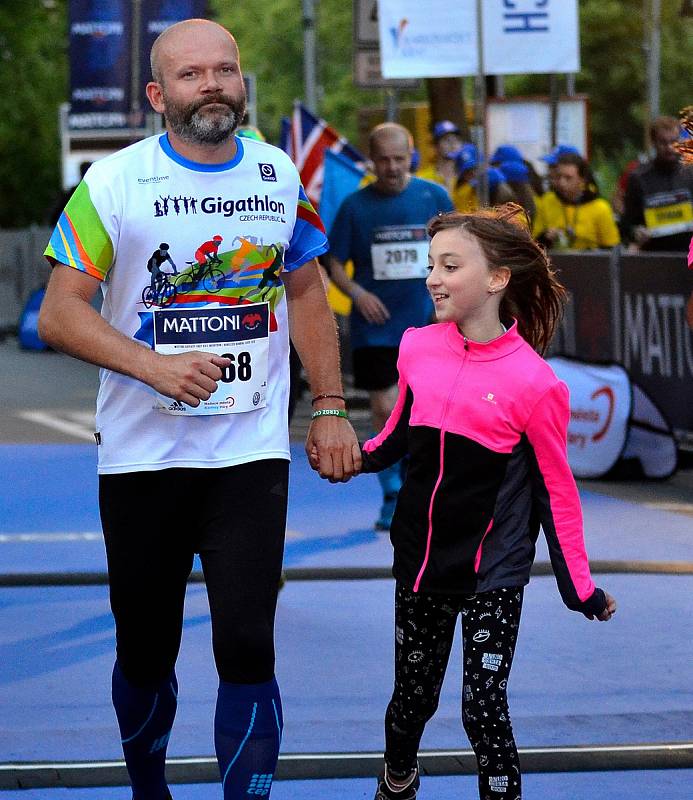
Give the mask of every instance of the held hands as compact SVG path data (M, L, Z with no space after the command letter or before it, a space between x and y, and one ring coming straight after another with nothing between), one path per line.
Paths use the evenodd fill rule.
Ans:
M357 438L348 420L342 417L323 416L313 419L309 429L305 448L311 468L317 471L323 477L332 483L345 482L360 472L362 465L361 454Z
M615 599L608 592L604 591L606 602L606 606L602 612L596 616L597 621L609 621L615 613L617 606ZM596 615L586 614L587 618L594 621Z
M201 402L207 400L216 389L224 368L228 367L230 363L229 359L207 353L193 351L172 355L164 355L158 354L146 382L157 392L196 408Z

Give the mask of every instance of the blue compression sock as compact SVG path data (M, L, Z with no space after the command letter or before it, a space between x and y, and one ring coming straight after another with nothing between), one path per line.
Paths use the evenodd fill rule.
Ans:
M237 684L220 681L215 718L215 746L222 779L224 800L247 800L249 796L268 797L279 753L283 723L280 695L276 678L268 682L257 684Z
M167 800L171 797L165 780L165 762L167 745L176 711L178 686L174 671L160 686L151 689L136 687L127 680L116 660L113 672L112 685L112 697L120 729L123 751L133 790L133 800Z

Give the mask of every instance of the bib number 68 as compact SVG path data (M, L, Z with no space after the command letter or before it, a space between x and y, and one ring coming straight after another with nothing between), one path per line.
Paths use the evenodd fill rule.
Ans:
M221 357L229 359L231 363L226 367L222 369L221 381L225 383L231 383L237 379L241 381L246 381L250 380L252 376L251 353L246 351L242 351L236 355L232 353L224 353Z

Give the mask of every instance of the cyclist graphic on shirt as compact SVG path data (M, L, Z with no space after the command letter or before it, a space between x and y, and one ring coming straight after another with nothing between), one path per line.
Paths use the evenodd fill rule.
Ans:
M170 255L168 243L162 242L157 250L153 252L147 263L147 269L151 274L150 285L152 293L156 295L166 282L168 273L163 271L161 267L165 262L169 262L173 268L173 274L177 276L178 272L177 267Z
M221 265L222 261L218 256L218 250L220 245L223 240L222 236L217 234L212 239L201 244L195 252L195 259L198 265L205 266L206 264Z

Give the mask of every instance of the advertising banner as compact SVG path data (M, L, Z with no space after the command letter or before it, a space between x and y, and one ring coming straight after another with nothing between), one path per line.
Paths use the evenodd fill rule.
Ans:
M467 76L477 74L479 67L477 35L476 2L451 0L379 0L378 7L382 71L385 78L411 78ZM482 0L483 70L485 74L573 73L580 70L578 0Z
M568 385L570 393L570 418L567 444L570 467L576 477L583 478L599 477L610 470L619 458L626 444L632 399L629 376L623 368L617 365L593 365L554 356L549 362L557 376Z
M123 128L129 127L130 93L131 5L130 0L71 0L69 7L70 95L70 111L68 123L70 130Z
M171 25L181 20L193 18L204 18L206 13L207 0L142 0L141 5L140 41L139 52L139 74L134 84L139 87L139 101L146 114L151 110L145 92L146 83L151 80L150 59L150 53L152 45L161 32Z
M476 36L476 10L474 2L460 2L456 0L429 0L423 4L420 0L379 0L378 9L382 73L385 78L411 78L460 76L476 74L478 67Z

